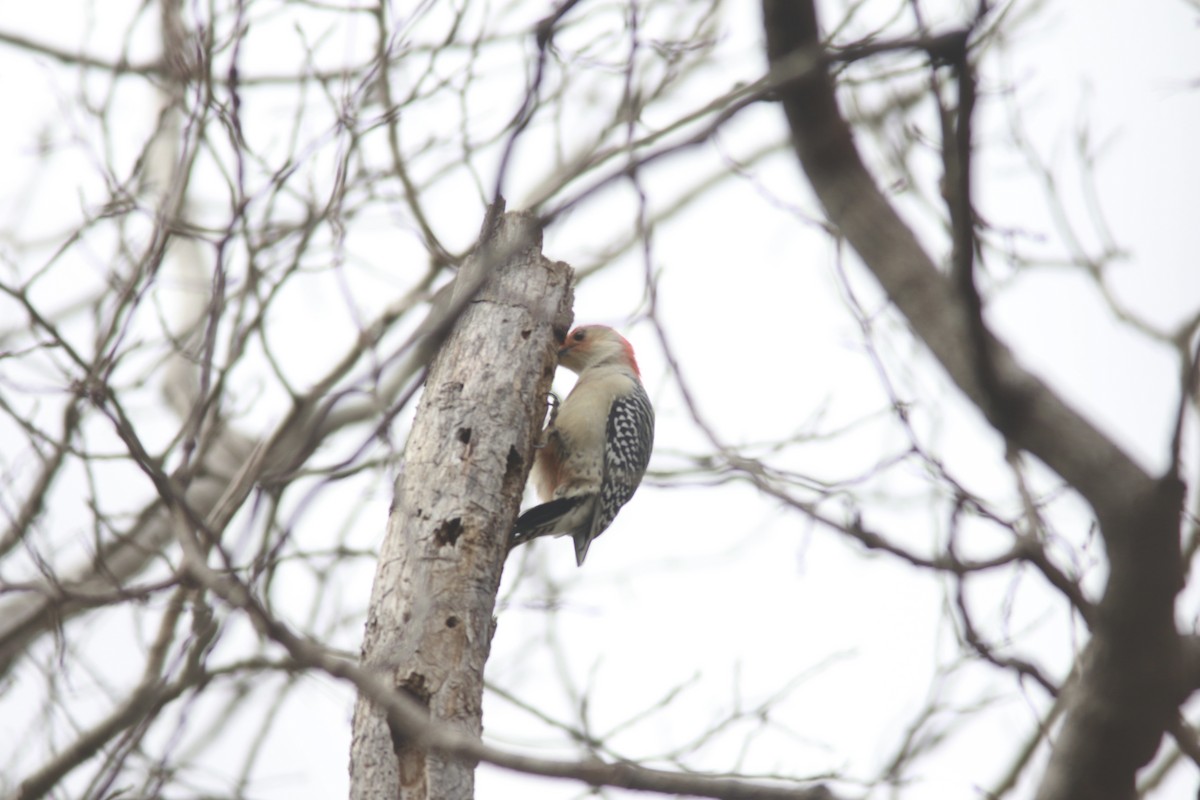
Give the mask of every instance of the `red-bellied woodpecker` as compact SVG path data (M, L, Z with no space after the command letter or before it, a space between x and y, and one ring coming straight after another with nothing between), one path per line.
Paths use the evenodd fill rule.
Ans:
M607 528L638 487L649 460L653 442L654 412L643 385L631 345L620 334L605 325L580 326L571 332L558 352L559 364L579 374L576 384L548 424L530 476L541 502L517 518L511 546L545 535L572 535L578 564L582 565L592 541Z

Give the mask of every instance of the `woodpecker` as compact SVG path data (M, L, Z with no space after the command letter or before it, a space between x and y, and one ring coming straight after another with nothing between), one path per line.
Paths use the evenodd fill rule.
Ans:
M598 324L574 328L558 351L558 363L578 374L577 382L559 409L552 413L530 475L542 504L527 510L516 522L511 547L543 535L572 535L578 565L582 566L591 542L610 525L621 507L634 495L647 467L653 443L654 411L643 386L631 344L613 329Z

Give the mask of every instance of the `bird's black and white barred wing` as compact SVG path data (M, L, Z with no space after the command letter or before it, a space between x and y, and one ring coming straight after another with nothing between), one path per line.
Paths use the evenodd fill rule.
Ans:
M654 412L648 396L639 382L630 394L619 397L612 403L607 420L606 443L601 487L590 530L586 536L576 536L577 561L581 563L591 542L610 525L620 509L632 496L640 483L648 464L652 450L654 431Z

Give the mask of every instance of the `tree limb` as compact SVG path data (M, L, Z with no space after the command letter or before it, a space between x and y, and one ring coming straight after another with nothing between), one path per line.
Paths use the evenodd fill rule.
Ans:
M1179 638L1174 626L1174 599L1182 585L1178 526L1184 486L1172 476L1156 480L1034 375L1025 370L979 318L975 321L954 284L935 264L881 192L864 165L838 107L812 1L764 0L764 18L770 64L794 70L798 60L811 66L779 90L797 155L829 219L857 252L911 326L962 391L1011 444L1038 457L1073 486L1091 506L1098 520L1109 558L1110 577L1096 614L1092 639L1082 659L1079 682L1071 692L1070 705L1038 795L1043 800L1062 797L1127 798L1133 795L1135 772L1151 758L1184 695ZM976 343L981 335L992 360L989 381L981 380Z

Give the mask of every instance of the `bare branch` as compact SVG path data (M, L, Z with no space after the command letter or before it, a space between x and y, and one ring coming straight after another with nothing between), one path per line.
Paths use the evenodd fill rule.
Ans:
M821 42L813 4L764 1L769 58L774 65L807 56L814 68L780 91L797 155L827 213L958 386L1013 445L1033 453L1077 489L1095 510L1108 552L1111 573L1069 713L1041 787L1039 798L1078 796L1125 798L1133 791L1135 771L1150 759L1181 698L1178 637L1174 627L1174 599L1182 584L1178 532L1182 487L1176 479L1157 481L1038 379L1019 366L1012 354L983 327L983 341L992 358L995 380L982 380L972 326L981 324L881 193L864 166L839 111L830 76L818 67Z

